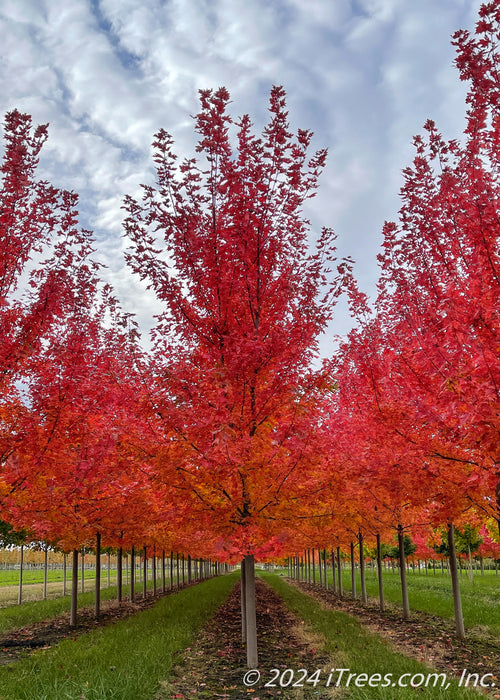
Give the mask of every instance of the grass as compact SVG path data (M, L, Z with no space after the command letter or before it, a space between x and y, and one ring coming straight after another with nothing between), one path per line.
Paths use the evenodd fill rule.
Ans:
M301 619L305 620L311 632L324 640L324 648L320 651L331 657L331 667L350 669L350 673L363 674L372 679L372 688L362 676L358 682L361 687L355 687L356 679L353 678L347 689L342 681L340 687L344 689L341 696L356 700L402 700L417 696L423 700L433 700L437 698L445 698L449 700L470 699L479 697L475 692L459 687L457 682L448 677L446 681L450 687L441 687L441 678L434 688L432 679L428 687L411 688L393 687L391 682L396 682L405 674L432 674L432 669L399 653L393 651L383 639L367 630L353 618L343 613L325 608L312 598L284 582L281 577L273 574L262 574L264 578L284 600L286 605ZM317 687L318 692L325 686L329 673L325 670ZM390 674L390 687L380 687L384 684L383 678L386 674ZM338 678L338 672L333 674L331 683L334 684ZM415 683L424 683L420 676L416 676ZM402 682L408 683L411 677L407 676ZM382 678L379 682L375 674L380 674Z
M38 601L26 602L19 606L10 606L0 609L0 634L4 634L10 630L22 627L54 617L70 610L71 599L69 595ZM78 594L78 607L93 606L95 599L94 590ZM113 599L117 597L117 586L101 589L101 601ZM130 586L124 585L122 591L125 600L129 593ZM136 583L136 594L140 597L142 590L142 582L140 588ZM153 586L152 581L148 581L147 588L152 590Z
M104 628L100 628L74 639L64 640L55 647L32 654L12 666L0 668L0 700L70 700L84 698L88 700L151 700L161 680L166 678L178 653L188 646L198 631L228 595L236 580L236 573L228 576L215 578L161 599L153 608Z
M500 635L500 579L491 571L484 576L476 575L472 583L466 575L460 577L461 598L465 624L467 628L479 627L482 631L486 631L495 636ZM454 611L450 576L429 572L428 574L408 573L407 578L410 608L445 618L453 619ZM394 573L384 572L383 576L384 594L386 601L402 606L399 572ZM376 572L368 570L365 577L368 596L378 600L378 584ZM344 570L342 578L344 594L351 592L351 570ZM359 597L361 589L359 572L356 572L356 590ZM328 581L331 585L331 571Z
M23 585L23 602L43 600L43 572L32 572L38 576L38 580L31 580L27 585ZM11 605L17 605L18 599L18 582L16 578L16 585L0 585L0 608ZM52 598L63 595L62 572L49 572L47 591L47 597ZM92 591L95 586L95 570L85 571L85 591ZM103 570L101 577L101 590L108 587L108 578L107 571ZM71 590L71 569L68 567L67 580L67 596ZM109 581L111 586L116 584L116 569L112 569ZM142 583L137 570L136 575L136 584L137 590L142 590ZM124 568L123 581L130 580L130 571L128 576ZM0 570L0 581L4 573L8 573L7 582L12 572L5 572ZM152 571L148 570L148 581L152 580ZM161 586L160 573L157 569L158 582ZM170 575L167 571L167 586L170 581ZM79 569L79 582L81 583L81 573ZM174 569L174 581L176 581L176 573ZM182 581L182 572L178 578ZM54 574L52 579L50 573Z
M43 583L44 579L44 572L40 569L25 569L23 572L23 586ZM0 587L9 586L18 586L19 580L19 570L0 570ZM63 582L63 569L48 570L47 582ZM91 569L85 571L85 580L95 579L95 570ZM72 572L70 567L67 568L67 582L70 583ZM107 581L107 572L103 571L102 578ZM79 570L78 575L81 581L81 571ZM116 571L113 571L113 575L116 575Z

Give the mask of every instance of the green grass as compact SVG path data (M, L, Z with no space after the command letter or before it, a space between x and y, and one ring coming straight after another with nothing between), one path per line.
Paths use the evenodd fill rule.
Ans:
M210 580L161 599L153 608L106 627L100 628L74 639L62 641L55 647L37 652L8 667L0 667L0 700L70 700L84 698L88 700L151 700L161 680L166 678L179 652L189 645L194 636L225 599L234 585L238 575L234 574Z
M4 634L10 630L22 627L54 617L70 610L71 599L69 595L38 601L26 602L19 606L13 605L0 609L0 634ZM95 599L94 590L78 594L78 607L93 606ZM117 586L101 589L101 601L113 599L117 597ZM129 593L130 586L124 585L122 591L125 600ZM139 586L136 582L136 593L139 597L142 592L142 582ZM153 589L152 581L148 581L147 589Z
M467 628L479 627L495 636L500 635L500 577L496 577L494 572L487 572L485 576L475 575L472 583L465 574L460 577L460 584L464 621ZM454 619L454 612L451 583L451 578L446 575L429 572L428 574L408 573L407 578L410 609L450 619ZM387 572L383 573L384 594L386 601L402 605L400 581L399 572ZM372 570L368 570L365 575L367 594L378 601L378 584L377 575ZM351 570L344 570L342 575L344 593L351 594ZM356 590L359 597L361 589L359 571L356 575ZM331 572L328 580L331 585Z
M423 687L417 688L381 687L384 681L376 679L375 674L379 674L383 677L387 674L392 674L389 681L395 682L405 674L431 674L433 669L393 651L383 639L367 630L352 617L340 612L324 608L313 598L290 586L278 576L273 574L262 574L264 578L284 600L286 605L301 619L305 620L311 631L324 639L324 647L321 651L331 658L331 668L341 668L350 669L350 673L367 674L367 678L373 678L371 688L363 678L357 682L365 687L355 687L356 678L352 679L348 689L341 683L343 690L343 696L356 700L403 700L417 696L423 700L432 700L439 698L454 700L478 697L473 691L459 688L457 682L448 677L446 681L450 684L448 688L442 688L440 680L435 688L432 681L427 688ZM328 671L324 671L316 690L320 691L326 684L328 677ZM332 675L332 685L337 681L338 673ZM402 682L409 682L409 677L405 677ZM283 661L277 658L277 665ZM415 683L421 682L419 677Z
M23 585L40 584L44 582L44 572L40 569L25 569L23 572ZM17 586L19 582L19 570L0 570L0 587L7 586ZM64 578L62 569L48 570L47 582L62 582ZM95 579L95 570L85 570L85 580ZM70 584L72 572L70 567L67 568L67 582ZM107 572L103 571L101 578L107 581ZM79 570L78 575L81 581L81 571ZM116 575L116 571L112 571L112 575Z

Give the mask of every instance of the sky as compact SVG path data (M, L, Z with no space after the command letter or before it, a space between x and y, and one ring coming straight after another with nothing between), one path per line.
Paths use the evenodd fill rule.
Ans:
M198 110L198 90L225 86L231 94L233 117L248 113L259 132L266 123L271 85L282 85L286 91L291 127L314 130L313 149L328 147L329 155L318 193L306 212L311 222L311 238L325 225L337 233L339 256L352 256L360 289L373 297L378 274L376 258L380 246L383 221L397 219L403 170L413 159L412 139L431 117L446 138L460 137L464 127L466 87L459 79L449 38L458 28L474 29L480 0L1 0L0 5L0 110L2 115L15 108L32 115L34 123L49 123L49 137L40 160L40 173L55 185L80 193L81 224L94 230L98 259L106 265L103 275L114 287L125 311L135 313L146 336L160 307L150 292L128 272L123 259L122 201L125 194L137 195L140 183L154 184L150 143L161 126L173 135L180 158L194 156L195 137L192 117ZM331 333L345 334L352 325L345 306L341 302ZM322 340L322 353L328 355L331 339Z

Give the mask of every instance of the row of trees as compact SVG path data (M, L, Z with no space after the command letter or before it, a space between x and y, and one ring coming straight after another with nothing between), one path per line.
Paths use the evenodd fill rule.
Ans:
M500 130L497 40L500 32L500 0L483 5L475 35L459 31L455 36L461 78L470 82L465 143L444 141L431 121L426 124L426 137L416 138L416 160L406 171L400 222L385 225L378 298L371 309L354 282L351 260L336 260L332 230L322 230L312 251L304 206L315 193L327 151L308 155L312 133L290 132L283 88L271 90L269 123L258 138L247 115L236 121L228 114L228 91L201 91L201 108L195 120L200 157L177 162L171 135L160 129L153 142L157 184L143 186L142 198L126 197L124 229L131 244L126 256L132 270L154 290L163 307L154 330L152 353L142 351L134 321L121 310L92 259L92 234L77 227L76 196L34 179L38 155L47 133L46 126L33 130L29 116L13 112L7 116L0 210L0 323L4 342L1 349L0 495L3 519L34 536L75 552L82 546L151 547L245 562L248 665L257 665L253 587L253 561L293 555L313 546L322 549L398 539L400 552L407 532L425 548L437 527L446 527L450 549L454 547L453 525L467 522L485 527L491 539L500 520L499 389L499 293L498 150ZM331 359L319 363L318 341L332 320L336 299L346 292L358 324Z

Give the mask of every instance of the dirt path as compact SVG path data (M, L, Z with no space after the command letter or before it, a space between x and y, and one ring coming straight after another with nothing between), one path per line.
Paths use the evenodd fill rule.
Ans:
M241 639L240 588L239 583L224 604L206 626L193 645L181 654L168 681L164 683L161 691L154 700L163 700L195 698L218 698L236 700L247 697L253 700L263 700L271 697L288 698L313 698L323 700L334 697L333 693L320 687L303 689L281 688L278 680L275 687L265 687L277 673L282 674L287 668L295 670L294 682L298 682L301 677L296 674L299 669L322 669L330 661L315 650L321 646L321 641L304 631L304 625L288 611L283 602L266 583L257 577L256 582L257 604L257 619L260 681L246 688L243 678L247 671L245 650ZM285 674L283 678L286 683L288 678Z
M454 622L441 617L433 616L417 611L411 611L411 621L404 620L400 609L391 606L382 614L375 605L362 605L360 601L347 597L341 598L319 586L287 579L289 584L297 586L303 591L309 594L326 606L346 613L356 618L366 627L389 641L395 650L444 672L460 677L464 668L473 673L492 673L500 677L500 640L491 636L484 632L480 634L472 630L467 632L468 638L462 641L456 638ZM500 698L500 689L490 691L490 697Z

